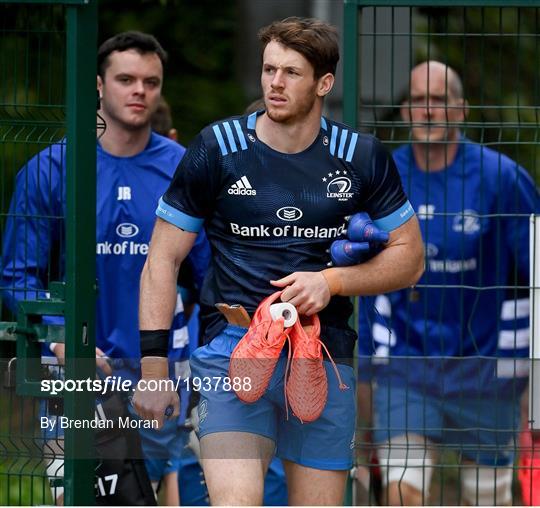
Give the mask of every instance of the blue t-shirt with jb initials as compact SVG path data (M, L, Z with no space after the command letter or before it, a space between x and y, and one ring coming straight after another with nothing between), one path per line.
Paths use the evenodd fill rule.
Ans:
M185 151L184 147L153 132L144 151L129 157L117 157L107 152L97 143L96 214L96 273L98 284L98 294L96 312L96 344L108 356L131 366L126 372L137 371L140 357L140 342L138 324L139 279L146 257L155 220L154 211L159 198L167 188ZM49 280L64 280L65 270L66 162L66 141L64 139L47 147L27 162L18 174L3 237L3 246L0 267L0 286L4 303L16 314L19 300L45 298ZM180 298L170 337L171 357L176 360L188 341ZM194 280L201 282L208 262L209 250L202 231L190 256ZM45 316L45 322L62 324L64 318Z
M214 303L241 304L252 314L261 300L277 290L269 283L297 271L322 271L329 260L327 249L346 229L346 217L360 211L366 211L380 227L391 231L406 222L414 213L403 190L394 162L389 154L375 138L356 132L341 124L322 118L320 130L312 144L300 153L290 154L278 152L258 139L255 127L260 111L247 116L234 117L211 125L202 130L188 149L169 188L160 201L156 214L163 219L185 230L196 232L204 224L212 249L212 262L201 293L201 312L208 341L225 326L224 318L214 310ZM348 298L335 296L320 314L323 329L322 338L336 358L351 358L356 336L347 325L352 309Z

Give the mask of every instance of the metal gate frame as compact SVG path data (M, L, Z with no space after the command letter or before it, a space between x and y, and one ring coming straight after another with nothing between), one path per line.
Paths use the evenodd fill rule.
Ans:
M363 7L420 7L424 6L435 7L531 7L540 6L540 0L416 0L343 0L344 4L343 16L344 21L343 44L344 63L343 68L343 122L356 129L358 118L358 98L357 89L359 73L358 63L359 59L358 45L356 39L359 27L358 20L359 10Z
M343 121L354 129L358 128L359 99L358 89L359 77L359 59L360 55L357 37L359 33L359 13L362 7L495 7L503 8L518 7L540 7L540 0L391 0L343 0ZM529 428L533 430L540 430L540 422L538 418L540 411L540 405L533 402L537 396L540 379L540 373L536 373L540 355L540 332L538 324L540 317L535 315L533 309L537 309L539 305L538 295L540 290L536 282L539 277L538 272L533 263L540 255L533 255L533 242L531 242L531 266L530 293L531 321L530 325L531 335L530 350L531 368L529 376ZM535 245L539 242L535 235L538 230L538 216L531 216L531 236ZM345 505L354 504L351 482L349 478Z
M65 219L66 235L66 259L64 300L66 361L65 370L67 379L93 379L95 372L95 307L96 289L95 266L95 242L96 220L95 202L96 176L96 119L95 102L96 92L97 0L0 0L0 4L17 3L21 4L62 5L66 7L66 139L66 188L67 210ZM95 501L94 484L93 429L69 429L65 430L64 505L93 505ZM65 415L70 419L93 420L95 405L91 391L64 393ZM29 338L28 331L14 329L18 344L24 344ZM25 388L18 383L17 389L23 393ZM18 361L26 362L30 358L23 358Z

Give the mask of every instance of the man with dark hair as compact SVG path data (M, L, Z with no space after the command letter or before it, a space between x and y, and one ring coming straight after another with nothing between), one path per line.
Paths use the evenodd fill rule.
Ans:
M163 484L161 488L165 488L166 504L172 505L167 499L174 500L174 489L171 484L173 468L176 466L181 505L209 505L208 492L199 459L199 448L196 430L198 393L190 390L187 379L183 378L179 393L181 406L178 423L180 431L188 445L184 446L180 456L170 440L167 444L171 456L177 460L169 460L146 458L146 465L152 482L163 477ZM206 271L210 255L210 249L203 228L199 234L188 259L182 264L178 281L184 305L184 318L188 321L188 333L180 347L172 348L170 343L168 354L169 364L174 363L175 371L186 377L190 368L185 366L189 359L189 355L198 347L200 333L198 304L200 288L199 281ZM287 492L282 462L275 458L269 465L265 480L264 495L264 504L268 506L287 504ZM159 106L152 118L152 127L154 131L171 139L176 139L176 130L173 126L171 110L166 100L162 97ZM163 429L145 432L155 436L163 434ZM253 108L249 113L257 110L252 103L248 108ZM191 264L195 254L197 265ZM143 452L145 452L145 441L143 432Z
M154 36L144 33L136 31L128 31L116 35L108 39L99 46L97 58L98 75L104 80L107 68L111 62L110 56L116 52L121 53L127 51L135 51L140 55L155 54L159 59L163 69L167 61L168 55Z
M163 63L167 55L153 36L136 32L127 32L108 39L99 49L99 71L97 85L100 98L99 114L105 126L97 142L97 190L96 273L99 287L96 318L97 364L104 369L110 368L102 356L112 359L116 375L136 381L138 377L139 348L137 311L138 279L145 260L153 224L152 214L158 199L166 189L185 151L182 146L151 131L151 117L159 104L163 79ZM39 152L18 173L3 240L1 286L9 288L3 295L5 302L16 313L18 300L45 296L48 284L48 266L60 266L55 278L64 279L63 250L65 245L64 222L60 219L66 212L65 179L65 139ZM98 477L97 504L127 504L156 503L141 460L123 461L125 454L113 452L114 461L104 461L96 471ZM45 436L49 441L49 449L55 448L60 456L48 465L49 477L63 476L63 433L53 432ZM107 489L107 480L100 482L99 476L118 474L114 494ZM64 356L64 344L51 344L51 350L62 364ZM63 503L63 487L53 487L53 493L58 504ZM129 457L135 457L140 444L128 446ZM114 472L103 472L105 466L113 464ZM108 451L115 450L112 440L107 442ZM138 441L137 431L128 439ZM176 337L173 324L170 341ZM59 253L60 261L50 260ZM55 217L51 221L41 217Z
M317 79L328 73L335 76L339 55L339 35L335 27L321 21L311 18L290 17L273 23L261 29L258 33L258 38L264 49L270 42L275 42L299 53L312 65L314 78Z
M213 250L211 268L201 293L201 310L205 325L205 344L191 356L192 379L209 380L201 385L199 409L202 462L212 504L261 504L264 474L274 451L285 463L290 504L342 504L347 472L351 465L355 417L354 390L340 390L335 378L328 375L328 398L321 416L309 424L286 412L283 380L287 359L281 355L266 391L257 402L246 404L236 396L235 380L228 377L231 352L246 336L246 318L227 311L228 320L213 307L218 302L241 304L252 314L261 301L279 288L281 301L294 305L302 317L291 336L293 355L298 349L297 336L312 333L300 323L321 320L321 341L335 359L337 373L348 386L354 386L352 355L356 336L347 323L352 310L348 296L386 291L412 285L422 273L422 245L417 221L404 193L391 157L374 138L353 131L322 116L323 98L331 91L339 55L336 28L314 19L290 18L273 24L259 32L263 48L261 82L266 110L218 122L203 129L191 145L170 187L160 200L149 254L141 279L140 318L143 379L164 378L169 328L174 308L176 274L203 223ZM360 266L326 269L328 246L346 229L346 218L359 210L366 210L379 226L390 231L390 241L381 253ZM165 407L178 404L176 393L136 391L134 405L141 417L162 420ZM332 365L319 356L323 373L332 372ZM256 346L264 351L264 336ZM320 351L319 337L312 337Z

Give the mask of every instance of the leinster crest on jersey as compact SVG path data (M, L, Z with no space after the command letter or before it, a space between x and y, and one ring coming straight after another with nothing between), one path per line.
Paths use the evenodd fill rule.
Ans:
M339 201L346 201L352 197L354 193L350 192L353 183L347 175L347 171L341 171L337 170L334 173L330 172L322 178L322 182L326 184L327 191L326 196L327 198L336 199Z

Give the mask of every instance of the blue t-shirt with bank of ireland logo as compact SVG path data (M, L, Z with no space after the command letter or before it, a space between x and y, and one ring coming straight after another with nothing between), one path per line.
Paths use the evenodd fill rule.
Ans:
M242 304L252 314L261 300L277 290L269 283L297 271L320 271L327 267L329 245L346 230L346 217L360 211L368 212L378 226L390 231L405 223L414 213L403 190L399 176L391 156L376 138L356 132L345 126L322 117L320 131L312 144L300 153L290 154L278 152L257 138L255 127L260 111L247 116L234 117L213 124L203 129L189 147L169 188L160 201L156 214L163 219L187 231L197 232L204 224L212 249L212 263L201 293L201 308L208 341L225 326L224 318L215 311L214 303ZM320 314L323 330L322 338L338 358L352 355L355 335L345 333L352 308L348 298L335 296Z
M521 391L528 372L529 317L528 287L529 283L529 215L540 211L540 198L534 183L526 171L505 155L462 137L454 160L444 170L427 172L418 168L410 145L404 145L393 153L405 190L417 212L426 251L426 268L418 287L378 296L375 301L376 313L368 301L361 301L359 353L366 358L370 357L381 377L383 371L393 370L401 381L405 372L420 385L448 393L496 393L500 396L513 396L514 390ZM399 357L429 358L429 362L400 360ZM363 366L358 372L369 373L370 368L361 362Z
M97 143L96 215L96 273L98 288L96 315L96 344L110 358L128 360L128 364L137 367L140 354L138 323L139 278L145 261L155 220L154 211L160 197L167 188L185 151L184 147L153 132L144 151L129 157L117 157L107 152ZM46 298L49 280L64 280L66 195L66 143L64 139L47 147L27 162L18 174L8 216L3 234L2 257L0 265L0 287L4 288L2 294L3 302L16 314L18 300ZM171 332L170 347L173 358L186 346L187 336L181 302L178 298L177 310ZM194 278L202 281L207 262L208 248L202 235L190 256ZM43 321L61 324L64 318L46 316Z

